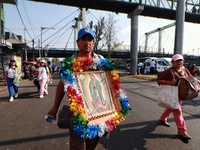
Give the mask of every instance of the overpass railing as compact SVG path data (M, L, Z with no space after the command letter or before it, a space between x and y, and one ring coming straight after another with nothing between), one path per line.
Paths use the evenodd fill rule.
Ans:
M126 2L137 3L142 5L146 5L150 6L163 8L167 9L176 10L177 6L177 0L114 0L117 1L122 1ZM200 14L200 0L199 1L195 0L186 0L185 4L186 8L185 12L191 13Z

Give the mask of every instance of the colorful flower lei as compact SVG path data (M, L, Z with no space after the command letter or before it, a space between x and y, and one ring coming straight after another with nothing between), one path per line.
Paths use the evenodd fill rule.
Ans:
M113 130L116 126L118 124L126 118L130 112L131 109L129 103L128 104L128 99L125 93L122 89L120 85L120 80L119 76L115 70L116 69L114 63L108 59L100 58L80 58L82 57L74 58L70 57L68 58L67 58L62 62L60 74L61 75L64 86L65 91L67 91L67 97L68 95L70 109L73 113L73 129L75 134L79 137L85 139L91 139L95 137L97 134L100 138L101 137L107 132L109 132ZM85 119L85 113L83 100L81 95L82 95L81 91L78 85L77 80L73 73L71 72L82 72L87 71L90 70L110 70L112 78L111 81L114 86L114 90L118 95L118 100L120 101L122 108L120 112L115 112L112 117L108 120L104 122L98 123L97 125L91 124L93 125L88 125L88 120Z

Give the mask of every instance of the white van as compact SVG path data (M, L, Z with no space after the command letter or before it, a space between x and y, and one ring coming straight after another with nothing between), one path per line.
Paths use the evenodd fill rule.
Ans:
M169 68L172 67L171 58L154 58L156 59L152 58L154 59L150 58L152 59L147 59L144 63L144 74L149 74L150 72L150 63L153 59L156 63L156 68L155 72L158 73L160 73Z
M142 58L138 58L138 62L141 62L143 64L141 69L140 70L141 74L145 73L144 72L144 66L143 68L145 60L152 58L158 58L156 57L140 57ZM128 59L127 62L126 67L127 71L130 71L130 59Z

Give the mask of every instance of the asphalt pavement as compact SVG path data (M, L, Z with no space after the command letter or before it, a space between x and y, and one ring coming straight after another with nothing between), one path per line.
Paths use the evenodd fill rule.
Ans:
M115 130L110 133L109 139L105 138L102 138L96 150L164 150L168 149L177 150L199 150L200 141L199 137L200 133L199 129L200 125L200 97L198 97L194 100L187 101L183 101L182 107L183 111L183 115L186 121L188 132L193 138L192 140L183 140L178 138L176 126L172 115L170 116L168 121L171 125L171 127L165 127L158 124L158 119L164 109L158 106L156 102L158 91L158 86L154 79L150 79L146 80L142 79L137 79L132 76L120 72L122 89L123 88L128 96L129 102L132 108L131 113L124 122L120 123ZM38 98L39 94L33 84L31 80L23 80L19 87L19 98L14 100L13 102L8 102L9 97L5 85L0 93L0 150L69 150L69 134L68 130L60 129L54 124L47 123L44 119L44 116L52 106L54 101L56 86L60 78L57 73L53 75L54 80L52 84L49 85L49 94L42 99ZM61 104L62 105L68 103L67 98L65 97Z

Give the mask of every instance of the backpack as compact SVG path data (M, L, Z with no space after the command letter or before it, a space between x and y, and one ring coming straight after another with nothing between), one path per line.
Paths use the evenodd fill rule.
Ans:
M62 109L59 111L58 118L57 126L62 129L66 129L70 128L71 121L72 115L72 114L70 110L69 106L65 105L63 105Z
M173 73L179 77L178 86L178 91L179 99L182 100L191 100L197 97L198 97L198 93L200 89L200 88L199 84L198 79L194 78L196 77L191 76L187 76L187 72L185 71L186 76L183 77L179 76L180 75L173 70L175 69L171 69Z

